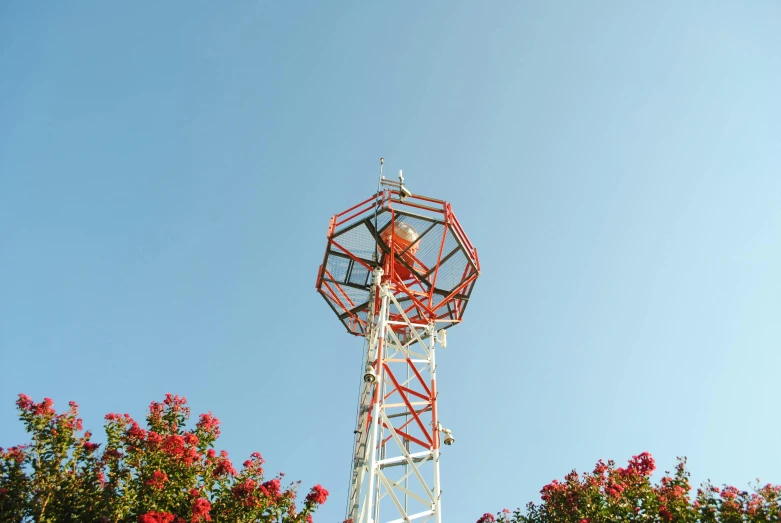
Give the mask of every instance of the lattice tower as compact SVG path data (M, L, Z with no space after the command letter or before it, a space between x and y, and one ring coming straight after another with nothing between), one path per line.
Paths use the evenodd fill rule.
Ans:
M412 194L406 189L400 172L400 182L381 179L380 190L372 197L330 218L325 256L318 273L317 288L349 333L366 338L365 365L360 388L346 518L354 523L441 522L440 445L454 443L452 433L441 425L437 414L436 349L446 347L446 329L461 322L480 269L477 253L452 211L450 204L440 200Z

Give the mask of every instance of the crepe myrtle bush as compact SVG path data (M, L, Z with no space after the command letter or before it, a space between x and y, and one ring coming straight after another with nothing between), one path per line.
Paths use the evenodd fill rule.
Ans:
M127 414L109 414L105 416L106 443L93 443L91 431L83 432L77 404L70 402L68 411L57 413L50 398L38 403L22 393L17 402L20 417L31 437L31 443L0 450L0 523L62 523L66 522L103 523L242 523L257 522L312 523L312 513L328 498L328 491L319 485L314 486L300 504L296 504L298 483L283 485L283 473L267 480L264 471L264 460L256 451L237 469L225 451L215 451L215 443L220 434L220 421L210 413L201 415L193 428L185 427L191 414L185 398L168 394L163 401L150 403L145 429Z
M579 474L574 470L561 480L555 480L541 489L541 504L528 503L525 510L518 509L512 512L507 508L495 515L486 512L476 523L597 523L620 522L661 523L760 523L781 521L781 486L763 485L758 481L747 490L742 491L732 486L715 487L708 481L692 494L685 458L679 458L674 473L666 472L657 484L649 479L656 467L652 454L645 452L630 459L626 467L616 467L613 461L598 461L592 473Z

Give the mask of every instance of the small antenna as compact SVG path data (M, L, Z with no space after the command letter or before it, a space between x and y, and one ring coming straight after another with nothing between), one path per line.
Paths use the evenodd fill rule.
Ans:
M412 193L406 188L404 184L404 180L403 171L399 169L399 182L395 181L387 180L381 174L380 182L380 186L385 186L394 188L398 190L399 199L402 201L407 197L412 196ZM382 165L383 161L381 158L381 173L382 171ZM379 186L378 189L379 192Z
M381 203L381 194L382 181L384 180L383 171L384 161L384 157L380 157L380 174L378 182L375 205L374 221L374 225L375 231L377 231L378 223L378 209ZM375 246L373 254L373 261L378 262L377 246Z

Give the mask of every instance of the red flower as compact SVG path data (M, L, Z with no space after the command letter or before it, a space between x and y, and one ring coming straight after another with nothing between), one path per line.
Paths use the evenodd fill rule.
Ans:
M148 418L151 421L158 421L161 419L164 412L164 406L160 403L153 401L149 407L150 414Z
M729 500L734 499L738 496L739 492L738 488L731 486L729 486L724 488L720 495L722 499Z
M281 481L276 478L263 483L260 487L260 492L267 497L274 498L280 495L280 489Z
M152 475L152 477L146 481L146 484L156 489L162 490L168 480L168 476L164 471L156 470Z
M264 461L259 457L254 457L255 452L250 460L246 460L243 464L244 467L248 473L252 473L260 475L263 475L264 471L262 465Z
M181 457L184 453L184 449L185 445L183 436L177 434L173 434L166 437L163 443L163 450L168 454L173 457Z
M220 434L219 426L221 422L209 412L208 414L201 414L198 423L196 424L197 428L201 429L211 434L216 437Z
M601 475L608 470L608 468L601 459L597 462L597 463L594 470L594 474L599 475Z
M489 513L485 513L482 517L478 519L476 523L494 523L495 519L493 515Z
M148 512L148 513L140 515L138 521L140 523L170 523L174 521L175 516L167 512Z
M110 449L106 450L105 455L108 458L119 458L123 457L123 455L121 451L117 449Z
M226 475L233 476L236 474L236 471L232 464L231 460L227 457L228 455L226 451L221 451L220 457L214 470L214 474L217 476L222 476Z
M151 448L155 448L162 443L163 440L161 435L154 431L149 431L147 434L147 441Z
M199 498L193 501L192 507L193 515L191 521L192 523L196 523L200 521L211 521L211 517L209 513L211 508L210 502L205 498Z
M88 442L84 442L82 446L85 451L89 453L94 451L99 448L100 445L96 443L92 443L87 441Z
M650 476L656 467L655 462L650 453L644 452L636 456L633 456L629 463L628 469L642 476Z
M622 492L623 492L624 488L622 485L613 483L614 484L610 484L606 489L606 493L610 496L613 497L618 498Z
M326 501L329 494L328 490L324 489L320 484L314 486L310 492L306 497L306 501L316 504L322 504Z
M146 438L146 430L141 428L135 421L133 421L130 429L128 429L127 434L131 437L135 439L142 440Z
M26 454L24 450L25 446L15 446L8 448L4 453L2 448L0 448L0 458L14 461L20 463L24 461Z
M50 398L44 398L44 402L36 404L32 403L32 409L33 413L37 416L43 416L54 415L55 413L54 409L52 408L53 404L53 400Z
M233 486L232 491L233 495L245 506L253 506L256 502L252 496L255 490L256 482L251 479L246 479L246 480Z

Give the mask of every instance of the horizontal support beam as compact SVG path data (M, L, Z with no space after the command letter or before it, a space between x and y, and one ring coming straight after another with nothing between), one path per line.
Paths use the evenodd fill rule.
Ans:
M381 467L384 465L402 464L408 461L407 457L402 455L395 457L379 460L377 462ZM415 453L409 454L409 458L413 461L416 462L422 461L433 457L433 451L422 451Z

